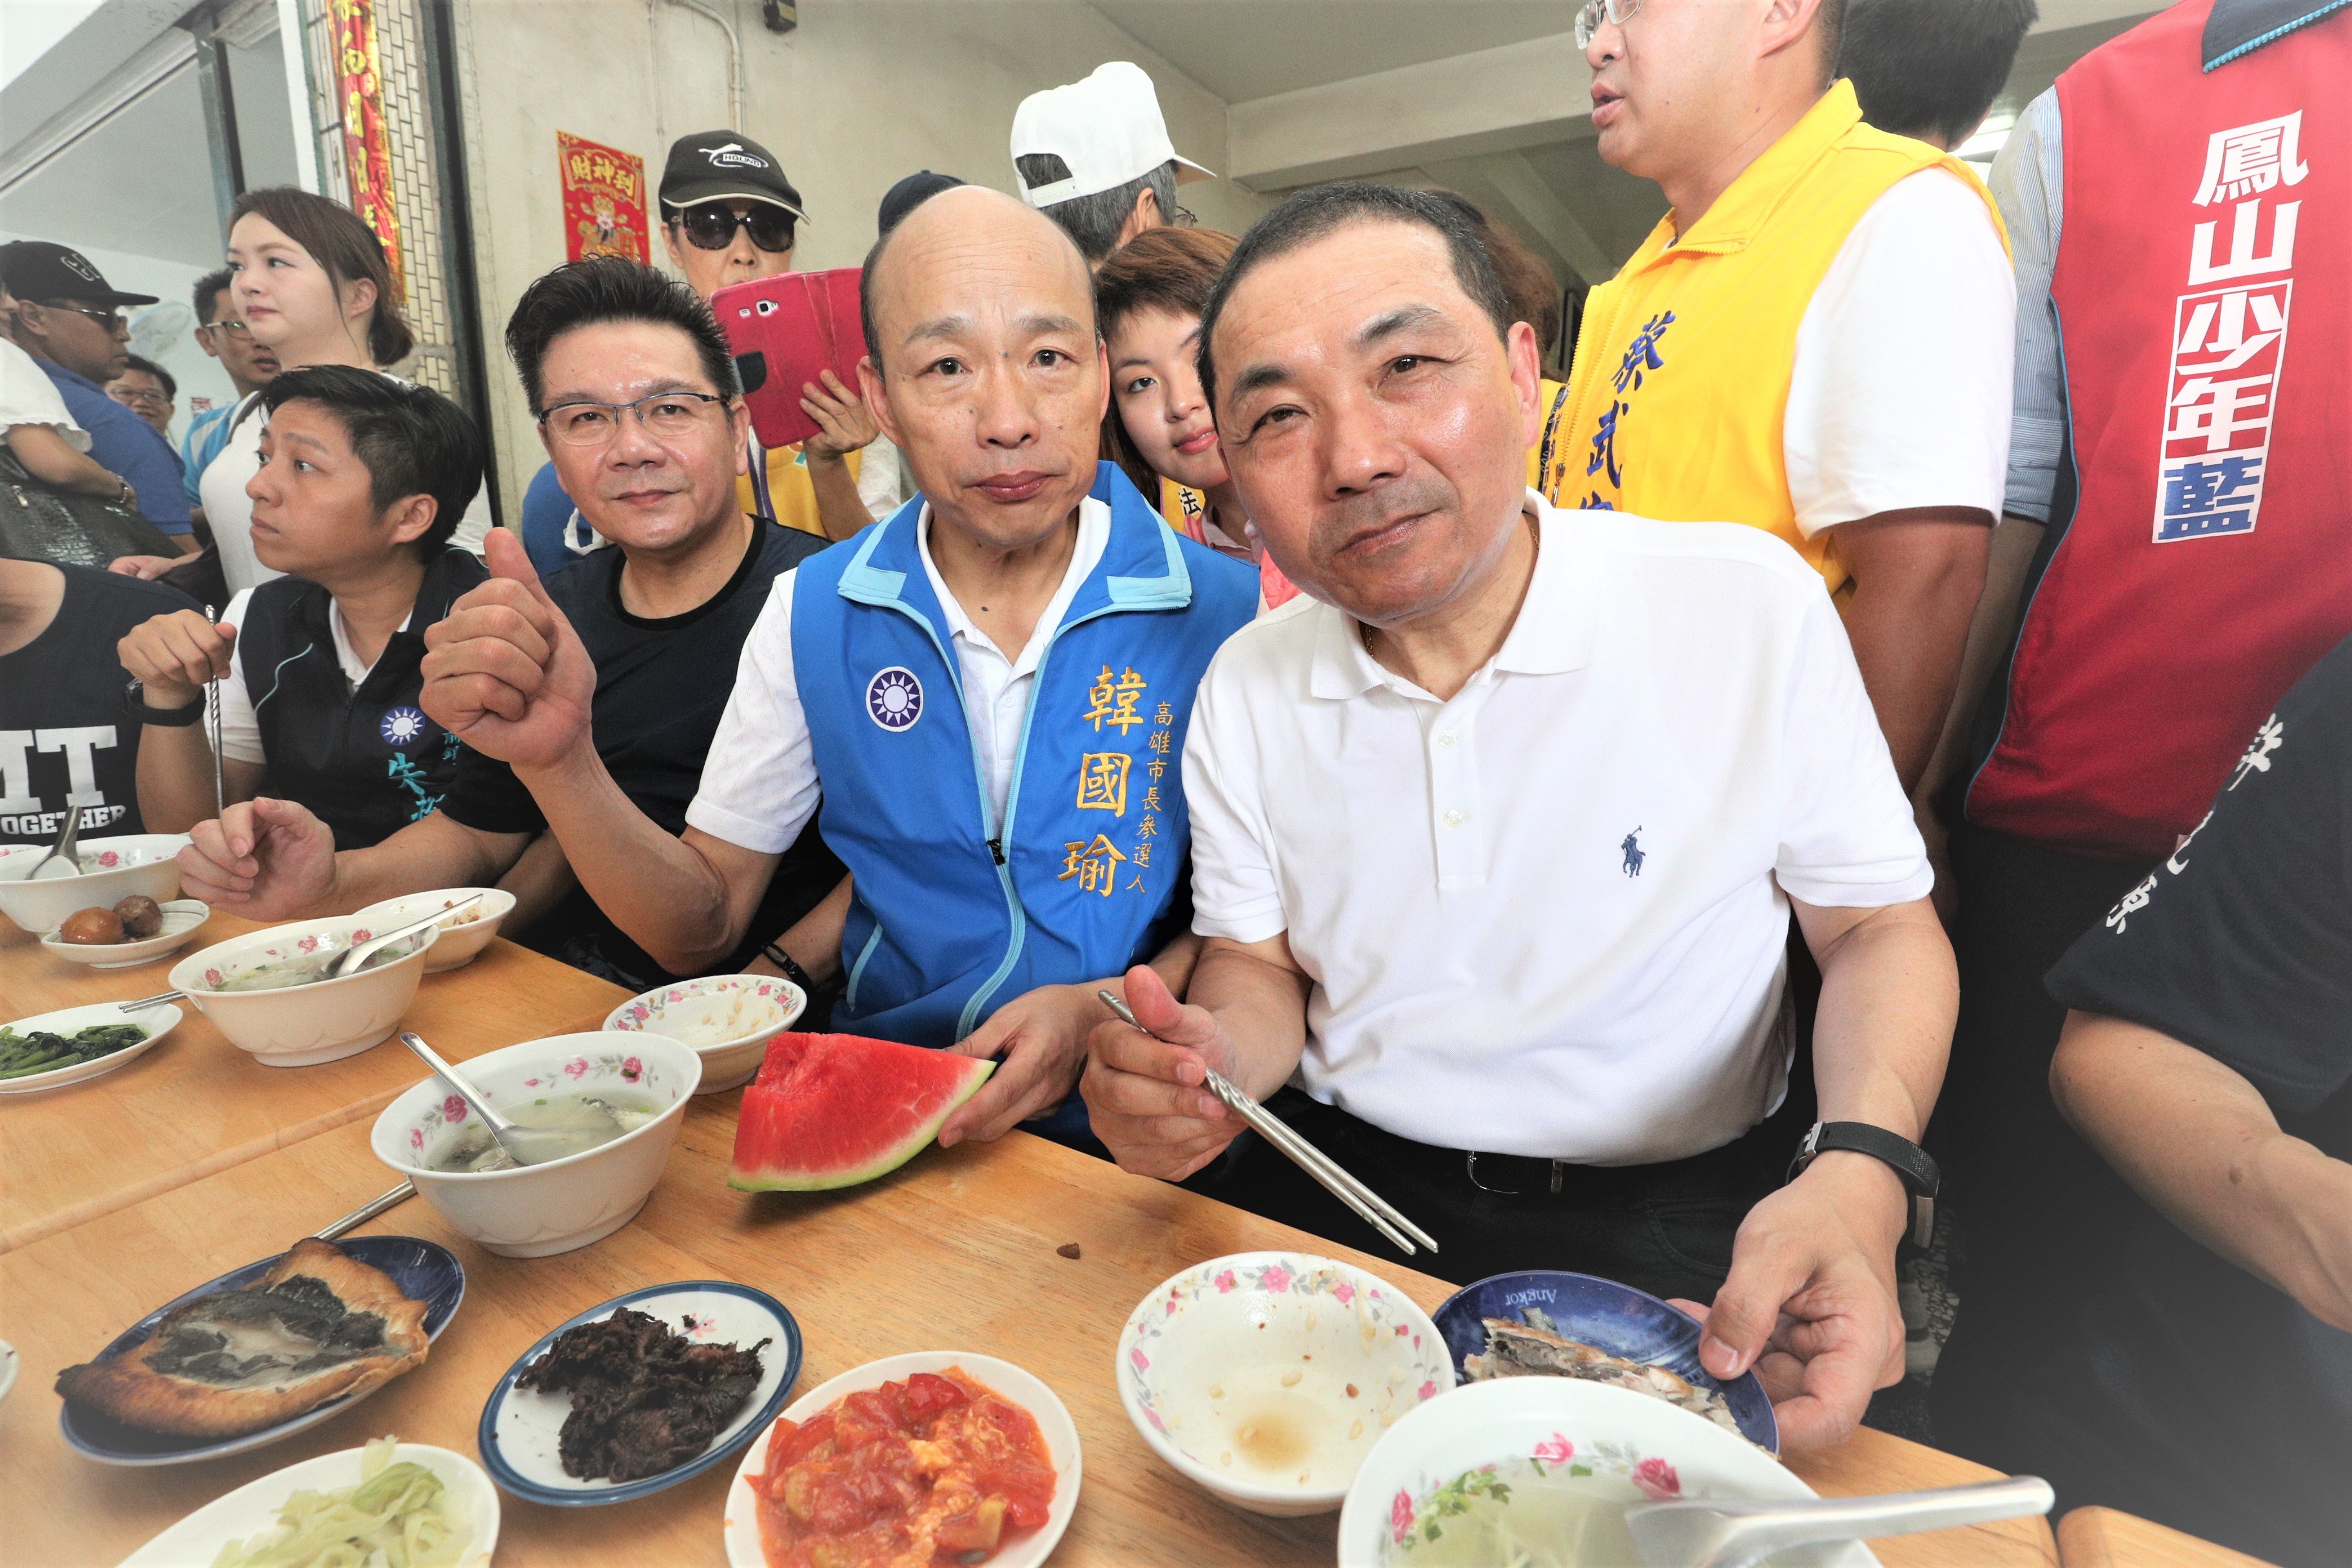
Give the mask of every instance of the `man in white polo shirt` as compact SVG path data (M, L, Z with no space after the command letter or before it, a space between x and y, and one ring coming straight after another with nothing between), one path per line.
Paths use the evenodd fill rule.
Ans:
M1198 1086L1213 1066L1278 1110L1442 1241L1433 1265L1458 1280L1532 1266L1594 1271L1706 1307L1702 1357L1721 1376L1757 1367L1793 1447L1840 1440L1903 1364L1893 1262L1936 1180L1916 1144L1940 1082L1957 1002L1951 952L1927 900L1931 873L1843 628L1819 578L1790 547L1754 529L1556 510L1522 486L1538 411L1536 344L1509 317L1489 262L1454 209L1412 191L1339 184L1294 195L1251 229L1204 312L1201 372L1234 472L1278 563L1310 595L1237 633L1203 678L1182 771L1194 826L1194 929L1208 941L1183 1006L1146 970L1129 972L1127 997L1151 1037L1112 1024L1094 1032L1085 1089L1095 1129L1128 1169L1177 1180L1207 1167L1244 1128ZM1223 1195L1327 1234L1381 1245L1252 1138L1208 1178ZM1808 1108L1788 1104L1783 949L1791 909L1825 975L1814 1047L1822 1131L1807 1141Z

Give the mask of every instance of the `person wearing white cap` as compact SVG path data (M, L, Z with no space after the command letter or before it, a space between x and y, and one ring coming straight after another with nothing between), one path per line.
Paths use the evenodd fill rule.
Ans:
M1150 77L1130 61L1111 61L1100 66L1083 80L1031 94L1017 109L1011 134L1011 151L1024 199L1050 216L1072 237L1093 268L1138 233L1176 221L1175 185L1214 176L1211 171L1175 153Z

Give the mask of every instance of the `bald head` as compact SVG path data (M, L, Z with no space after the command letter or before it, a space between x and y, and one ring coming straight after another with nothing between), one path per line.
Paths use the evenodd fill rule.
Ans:
M1082 254L1065 231L1043 214L1010 195L982 186L962 185L940 192L918 205L876 243L866 258L861 278L861 326L877 366L884 365L886 354L904 349L932 316L931 306L940 302L940 284L954 280L959 269L976 264L1026 289L1058 279L1066 287L1047 291L1084 304L1075 318L1091 333L1094 324L1091 275Z

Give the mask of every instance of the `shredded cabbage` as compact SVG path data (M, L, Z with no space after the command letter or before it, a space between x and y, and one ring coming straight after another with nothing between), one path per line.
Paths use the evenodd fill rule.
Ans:
M428 1468L413 1462L393 1462L397 1440L388 1436L367 1443L359 1485L329 1492L296 1491L282 1507L275 1531L224 1545L212 1568L454 1568L473 1532L463 1521L452 1519L444 1506L445 1483Z

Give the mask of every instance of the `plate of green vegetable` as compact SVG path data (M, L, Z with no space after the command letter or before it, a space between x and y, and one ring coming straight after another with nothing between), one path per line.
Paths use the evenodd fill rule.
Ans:
M182 1008L168 1003L126 1016L116 1004L101 1003L31 1016L0 1026L0 1095L37 1092L113 1071L152 1047L183 1019Z
M289 1467L236 1489L184 1519L126 1560L121 1568L174 1568L207 1563L220 1568L308 1568L318 1562L397 1562L414 1568L486 1568L495 1549L500 1521L499 1499L482 1469L453 1451L383 1437L361 1448L329 1454Z

